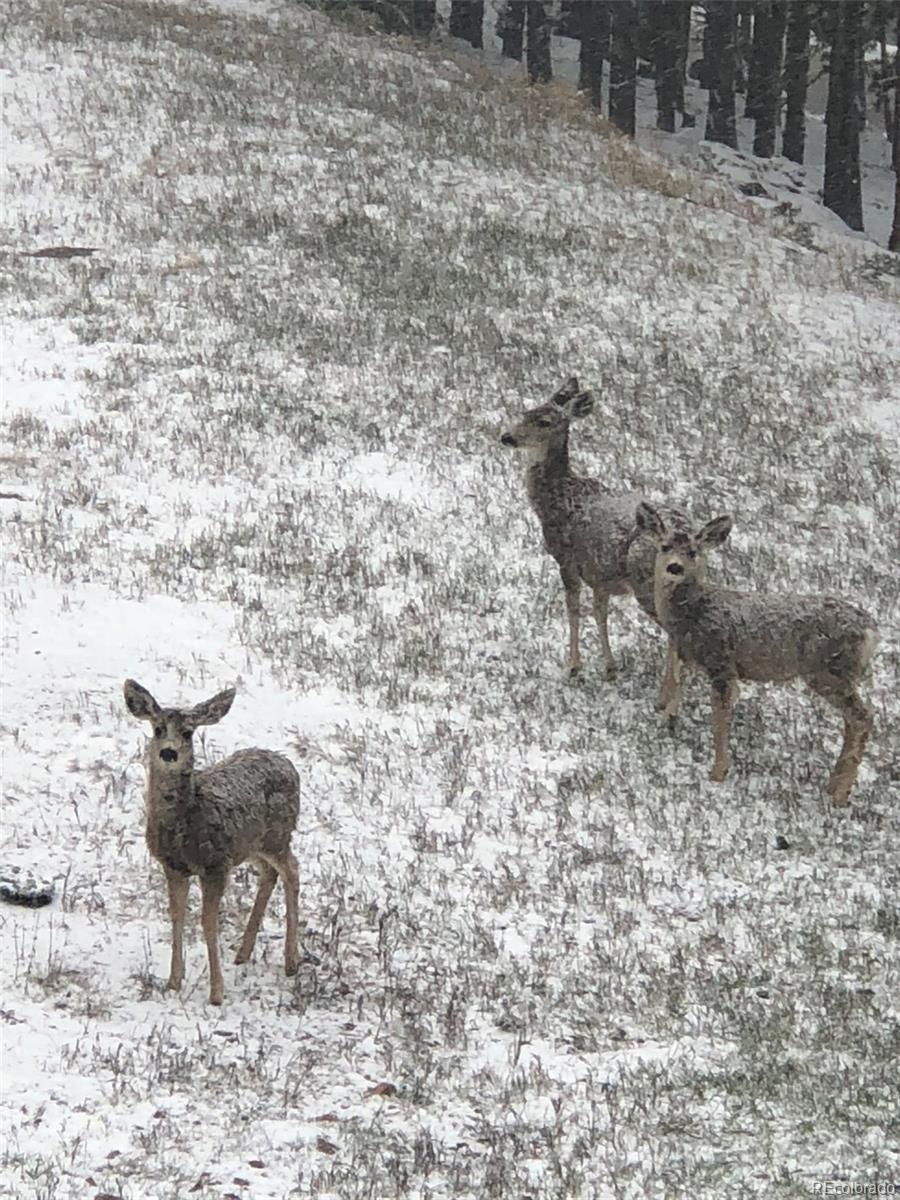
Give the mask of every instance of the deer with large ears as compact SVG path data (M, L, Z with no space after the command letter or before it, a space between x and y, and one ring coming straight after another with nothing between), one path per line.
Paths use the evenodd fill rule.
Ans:
M128 679L124 685L125 702L132 715L150 724L152 736L146 752L146 839L151 855L162 864L166 878L172 927L171 963L168 987L179 990L184 976L183 932L190 877L199 876L202 895L201 923L209 957L210 1004L222 1004L224 987L219 953L218 930L220 902L230 870L250 858L261 870L257 894L235 962L246 963L254 948L259 926L278 877L283 881L286 903L285 973L292 976L298 970L298 866L289 845L299 812L299 777L289 759L270 750L244 749L203 770L195 770L192 736L197 727L217 723L228 713L236 693L231 688L192 708L163 708L143 686Z
M606 677L612 680L617 672L608 638L608 612L610 596L633 593L644 611L658 624L654 604L653 576L654 546L634 525L635 506L642 498L635 493L613 494L594 479L576 476L570 468L568 443L570 423L590 415L594 405L592 393L582 390L574 375L544 404L527 412L499 439L504 446L525 449L529 456L526 480L528 498L541 523L545 549L557 561L563 585L569 632L567 663L570 674L577 674L582 666L579 642L581 584L591 587ZM680 527L688 528L687 517L678 509L666 508L667 517ZM675 669L669 648L663 685Z
M692 534L674 529L654 507L642 502L636 514L638 526L653 537L657 546L654 587L657 614L676 645L678 662L703 668L711 685L714 760L709 779L720 783L729 769L728 746L732 708L739 680L783 682L799 677L844 717L844 740L826 788L836 806L847 805L872 725L872 714L859 697L858 685L877 645L878 629L869 614L840 598L792 594L772 595L736 591L705 583L698 567L707 548L724 543L733 525L731 516L719 516ZM678 667L666 698L666 714L672 719L677 713L682 691Z

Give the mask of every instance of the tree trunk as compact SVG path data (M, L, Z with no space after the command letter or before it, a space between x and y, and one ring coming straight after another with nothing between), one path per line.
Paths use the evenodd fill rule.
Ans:
M679 5L678 58L678 67L676 101L676 108L682 115L682 127L693 127L695 123L695 117L693 113L687 114L685 107L685 93L684 89L690 43L692 5L690 0L685 0Z
M680 33L682 21L677 0L657 0L647 11L650 34L649 54L654 68L657 108L657 129L668 132L675 132L675 115L678 103Z
M738 25L735 56L735 91L742 94L746 94L753 39L753 5L749 3L741 3L738 8Z
M888 51L888 34L889 4L879 4L878 9L878 37L880 57L880 78L876 98L876 110L881 109L886 139L891 140L893 127L891 93L893 86L893 72L898 61L895 54L895 67L892 68Z
M855 230L863 230L859 145L860 127L858 69L863 0L845 0L826 9L830 46L829 82L826 112L826 146L823 203Z
M548 83L552 77L550 42L551 22L544 3L539 0L527 0L526 62L530 83Z
M707 22L704 41L704 62L709 94L705 139L737 149L734 84L734 70L736 31L736 10L730 0L708 0L706 6Z
M449 22L449 34L467 41L475 48L483 48L483 36L484 0L452 0L451 4Z
M888 243L888 250L900 253L900 83L895 81L893 125L893 156L895 175L895 186L894 209L892 228ZM900 46L898 46L898 55L900 55Z
M498 15L496 31L502 42L502 54L506 57L521 61L524 47L524 29L526 5L526 0L506 0Z
M636 86L636 43L637 31L636 6L633 0L615 0L610 9L611 28L609 107L610 120L622 132L633 137L635 133Z
M758 7L754 3L752 17L752 37L750 47L743 117L755 120L756 116L758 84L759 76Z
M786 101L782 146L784 156L798 163L803 163L805 147L805 108L808 82L810 25L809 10L806 0L790 0L788 7L784 76Z
M757 73L754 95L754 107L755 127L753 147L753 154L760 157L771 157L775 154L776 142L777 116L781 92L782 51L784 38L786 10L782 0L769 0L757 6L754 24L754 50L759 46L755 57Z
M436 0L411 0L410 7L410 28L413 36L422 37L428 37L433 32L436 15Z
M599 111L602 109L603 60L609 57L610 17L607 4L598 0L593 2L585 5L581 22L581 44L579 68L579 90L589 92L591 105Z

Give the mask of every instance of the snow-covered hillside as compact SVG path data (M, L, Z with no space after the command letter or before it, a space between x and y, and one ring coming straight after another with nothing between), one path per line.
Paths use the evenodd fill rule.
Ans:
M40 910L0 906L3 1149L0 1194L27 1200L109 1197L553 1198L799 1196L821 1181L900 1179L900 990L898 661L900 290L890 260L846 238L815 249L793 224L619 140L561 88L542 96L451 51L374 38L298 5L204 8L130 0L94 5L14 0L4 39L3 390L3 813L0 863L56 878L56 901ZM614 601L610 628L620 679L603 681L594 626L584 621L586 672L573 684L563 675L564 619L558 576L524 500L524 463L499 445L500 431L574 372L598 397L593 415L573 431L572 459L610 487L685 502L700 520L731 511L737 526L710 573L745 588L841 592L876 615L883 638L863 691L877 721L849 810L831 809L822 789L839 744L839 720L799 686L743 688L732 733L733 774L713 785L707 688L694 679L674 738L652 710L663 640L630 600ZM193 891L185 989L164 992L170 936L162 875L142 839L143 731L123 706L126 675L169 703L194 703L233 683L239 693L229 716L196 740L202 760L255 744L289 753L301 773L300 858L306 958L295 981L281 973L283 902L277 892L251 964L227 967L225 1006L207 1006L207 968ZM253 899L253 870L241 868L225 894L223 946L231 952ZM96 248L89 256L27 257L57 246Z

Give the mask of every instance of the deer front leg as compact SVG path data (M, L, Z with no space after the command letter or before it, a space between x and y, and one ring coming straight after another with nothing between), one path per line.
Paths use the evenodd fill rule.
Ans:
M207 947L210 977L210 989L209 1002L214 1005L222 1005L224 988L219 951L219 908L225 885L225 875L222 871L201 876L202 903L201 920L202 928Z
M873 722L872 713L855 692L840 698L836 705L841 708L844 719L844 736L841 750L825 789L831 796L834 807L845 807L849 802L849 794L854 784Z
M567 666L569 674L573 676L579 674L582 666L579 643L580 607L581 581L577 574L566 571L561 571L563 584L565 591L565 601L569 633Z
M593 607L595 619L599 629L602 655L605 669L605 676L607 680L615 679L617 672L608 637L608 622L609 594L595 588L593 595Z
M729 769L729 741L732 707L736 685L733 679L712 680L712 721L714 748L714 763L709 775L710 781L723 782Z
M169 978L166 987L171 990L180 990L184 974L183 935L190 877L186 874L165 867L171 925L171 953Z
M667 718L670 731L674 730L680 708L682 692L682 676L683 664L678 654L674 639L670 636L667 643L666 655L657 705L658 709L662 710Z

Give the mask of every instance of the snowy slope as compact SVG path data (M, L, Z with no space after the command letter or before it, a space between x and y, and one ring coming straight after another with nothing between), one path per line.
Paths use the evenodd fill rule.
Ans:
M0 860L56 877L57 899L45 909L0 908L3 965L3 1195L40 1200L75 1197L718 1197L750 1187L795 1196L822 1178L896 1179L900 1173L895 1067L898 1049L898 420L900 329L897 279L852 238L811 250L778 220L703 178L616 142L567 94L536 95L451 50L379 40L297 5L17 4L4 51L3 428L0 462L3 522L3 815ZM695 681L677 737L664 735L651 705L663 646L632 603L616 601L610 627L621 678L602 681L594 628L585 628L585 678L567 682L559 582L525 502L521 463L498 444L503 427L574 372L599 395L594 415L572 434L575 463L613 486L684 500L700 519L731 510L737 530L711 569L743 587L843 592L877 615L883 639L865 690L877 722L850 810L832 811L821 790L838 745L837 719L799 688L744 688L734 725L732 777L711 785L708 696ZM128 675L166 702L195 702L232 683L239 694L227 719L197 740L203 759L256 743L291 754L303 780L298 834L307 958L296 981L279 973L282 903L277 893L251 964L226 969L226 1005L212 1010L194 903L184 992L164 993L169 938L162 875L142 841L142 732L120 698ZM252 869L239 870L225 898L223 942L233 947L253 898ZM97 248L82 258L25 257L59 244Z

